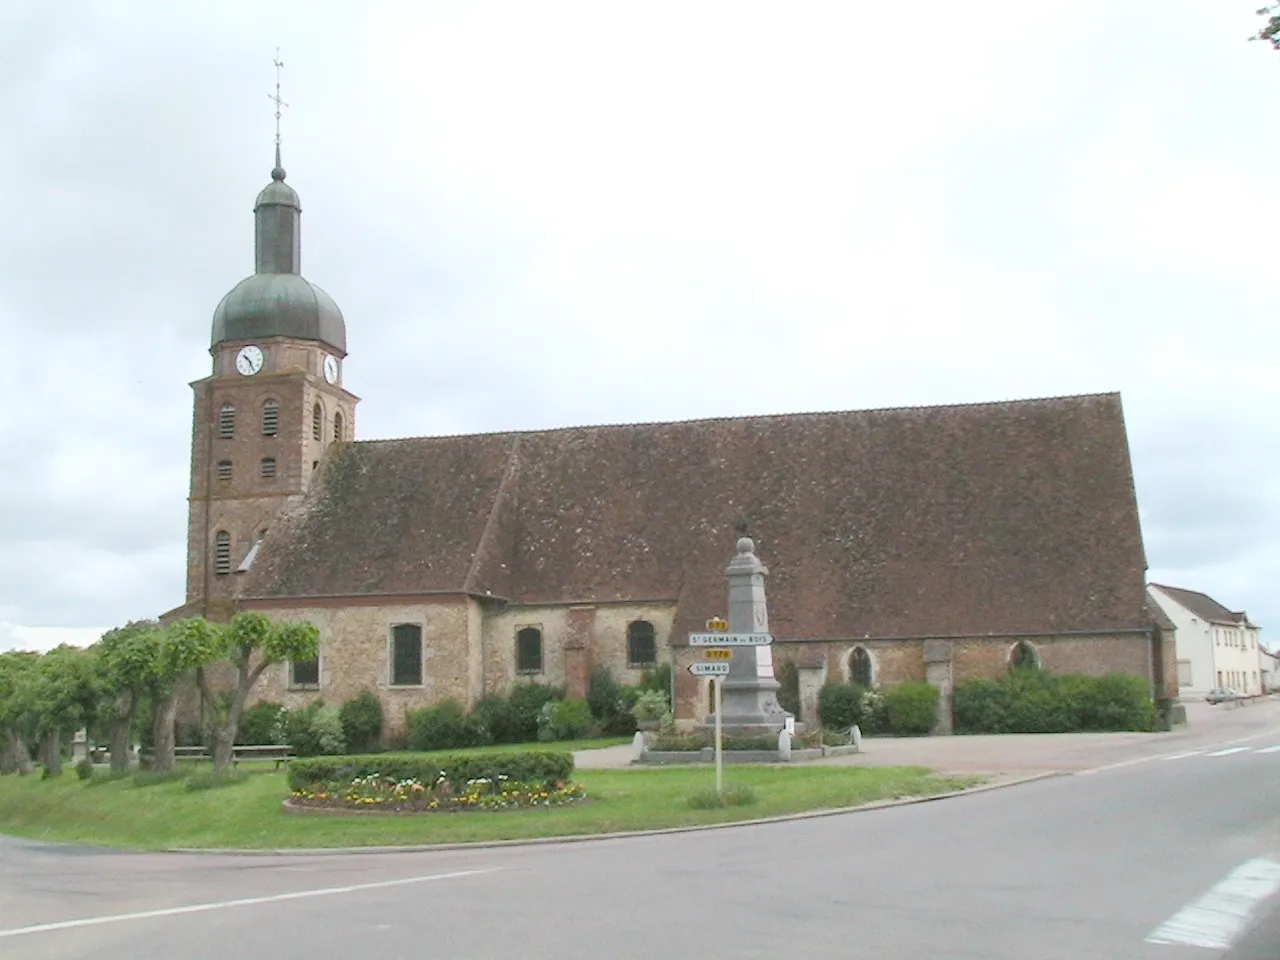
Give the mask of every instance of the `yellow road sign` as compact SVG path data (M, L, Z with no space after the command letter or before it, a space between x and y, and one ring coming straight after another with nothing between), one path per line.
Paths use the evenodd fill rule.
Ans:
M728 660L732 658L733 651L730 649L710 648L703 651L705 660L717 661L722 660Z

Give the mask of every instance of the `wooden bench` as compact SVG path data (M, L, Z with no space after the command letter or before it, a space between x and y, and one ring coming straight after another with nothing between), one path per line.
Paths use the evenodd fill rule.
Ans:
M276 769L295 758L294 748L290 745L235 745L232 749L232 762L234 766L242 762L274 762ZM175 762L212 762L213 756L204 745L196 746L178 746L174 748ZM142 757L149 762L154 762L154 751L146 751Z

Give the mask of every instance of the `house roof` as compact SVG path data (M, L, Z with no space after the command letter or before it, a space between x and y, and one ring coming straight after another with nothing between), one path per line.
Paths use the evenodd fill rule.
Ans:
M488 593L521 604L658 600L678 601L674 637L725 611L724 571L739 535L751 535L772 574L767 581L772 632L784 638L944 636L1136 629L1145 626L1145 562L1120 397L1105 394L987 404L755 417L351 443L332 447L305 502L268 532L241 594L248 599L444 592Z
M1172 631L1176 630L1176 625L1158 603L1148 597L1146 600L1146 610L1152 622L1163 630Z
M1161 591L1189 611L1195 616L1207 622L1225 625L1240 625L1253 626L1245 612L1232 611L1202 592L1154 583L1150 585Z

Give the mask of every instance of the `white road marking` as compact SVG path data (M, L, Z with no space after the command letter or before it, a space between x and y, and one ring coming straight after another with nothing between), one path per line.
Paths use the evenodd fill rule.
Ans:
M1245 747L1231 747L1207 754L1210 757L1218 757L1225 756L1249 750L1251 748Z
M1277 745L1257 750L1256 753L1263 754L1269 754L1273 753L1280 752L1280 745Z
M1178 760L1202 754L1203 751L1196 750L1198 751L1192 751L1164 756L1160 759L1169 760Z
M1175 759L1167 755L1156 754L1103 765L1092 768L1076 771L1075 776L1091 775L1106 771L1115 770L1149 762L1160 759ZM1223 747L1233 744L1243 743L1266 737L1275 737L1275 730L1247 735L1232 740L1221 742L1218 746ZM1190 756L1195 754L1185 754Z
M0 938L11 937L119 922L156 918L340 894L466 877L493 872L502 868L485 868L357 884L347 886L315 889L265 896L207 903L137 912L46 923L16 928L0 929Z
M1266 858L1257 858L1241 865L1197 900L1189 904L1155 929L1146 939L1147 943L1185 945L1216 949L1228 949L1246 927L1256 905L1280 889L1280 864Z

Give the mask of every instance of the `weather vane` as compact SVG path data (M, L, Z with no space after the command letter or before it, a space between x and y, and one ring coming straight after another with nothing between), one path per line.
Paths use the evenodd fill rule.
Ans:
M281 71L284 65L280 58L279 48L276 48L276 54L273 62L276 72L275 95L268 94L268 98L276 104L275 115L276 129L275 133L276 167L281 168L280 150L281 146L281 132L280 128L281 118L281 108L290 106L281 99Z

